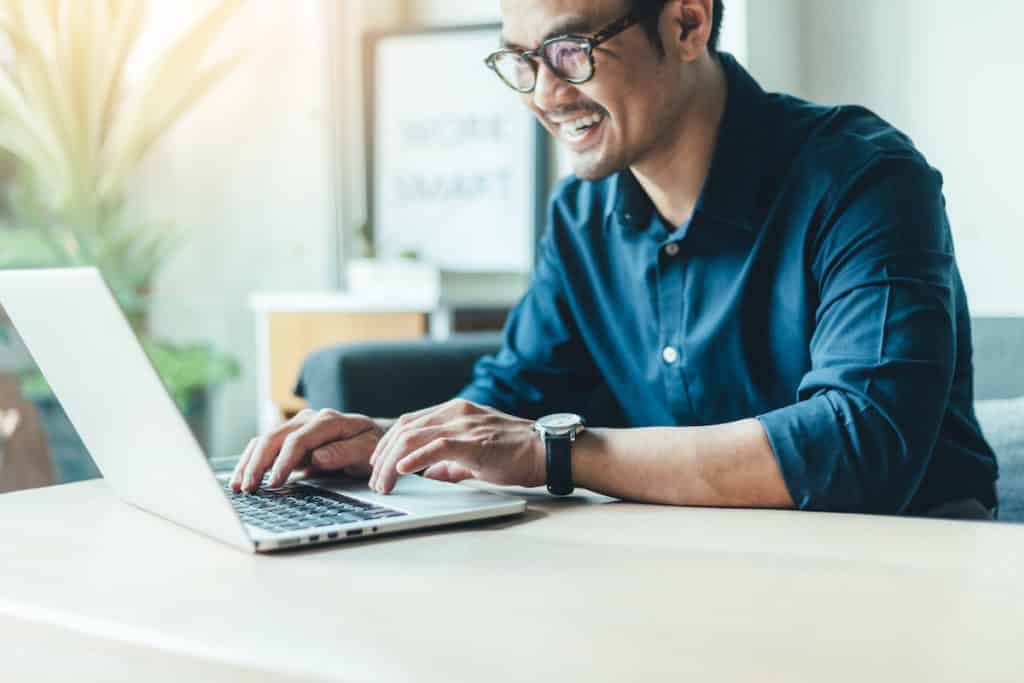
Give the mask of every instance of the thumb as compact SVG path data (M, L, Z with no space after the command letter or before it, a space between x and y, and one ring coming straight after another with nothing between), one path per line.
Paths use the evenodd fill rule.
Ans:
M424 472L424 476L428 478L451 483L455 483L474 478L472 471L463 466L451 461L442 461L431 466Z
M331 471L351 466L367 466L379 437L372 429L359 434L352 438L333 442L324 445L312 451L310 459L313 469Z

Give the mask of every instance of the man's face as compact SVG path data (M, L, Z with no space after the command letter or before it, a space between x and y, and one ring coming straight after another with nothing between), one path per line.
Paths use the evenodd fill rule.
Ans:
M594 52L595 76L586 83L575 85L559 80L543 63L539 67L535 92L522 95L524 101L550 133L570 152L575 173L579 178L594 180L602 178L641 162L671 130L680 105L681 91L677 61L662 58L640 25L635 25L597 47ZM502 0L503 36L508 48L535 49L547 38L566 33L589 35L603 29L627 14L632 4L625 0Z

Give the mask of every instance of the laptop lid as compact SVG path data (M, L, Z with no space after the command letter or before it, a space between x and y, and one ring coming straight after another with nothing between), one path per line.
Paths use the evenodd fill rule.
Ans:
M121 498L141 508L245 550L253 551L253 544L216 479L203 452L149 360L99 272L93 268L0 271L0 301L106 480Z

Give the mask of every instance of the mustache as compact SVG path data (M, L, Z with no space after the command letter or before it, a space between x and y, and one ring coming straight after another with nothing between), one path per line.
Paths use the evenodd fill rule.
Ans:
M607 111L602 107L595 105L590 106L577 106L565 107L544 112L544 117L546 121L553 124L556 120L560 120L574 116L582 116L592 114L606 115Z

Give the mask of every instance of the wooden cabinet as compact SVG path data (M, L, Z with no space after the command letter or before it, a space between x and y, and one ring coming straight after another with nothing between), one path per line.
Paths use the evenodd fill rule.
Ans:
M292 393L304 360L313 351L336 344L365 341L413 339L427 336L442 341L453 333L500 329L508 312L526 289L529 277L526 273L440 273L437 284L420 286L383 271L364 276L364 290L344 292L286 293L256 293L249 300L256 319L258 362L259 421L261 434L279 425L283 418L301 410L306 404Z
M384 300L346 294L275 294L253 296L249 304L256 316L257 342L259 357L258 382L261 434L272 429L284 419L304 408L306 403L293 393L303 361L312 352L335 344L379 340L415 339L428 335L430 315L437 306L436 300Z

